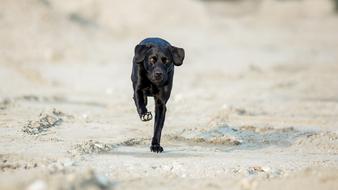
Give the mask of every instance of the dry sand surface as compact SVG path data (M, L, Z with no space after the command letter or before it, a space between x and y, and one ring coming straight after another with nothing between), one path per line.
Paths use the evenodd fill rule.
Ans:
M262 0L233 2L185 0L114 1L100 0L71 1L63 0L1 0L0 7L0 190L23 189L31 190L60 189L241 189L310 189L333 190L338 188L338 17L333 13L331 1L321 0L286 1ZM153 128L153 121L144 123L139 120L132 99L132 90L130 78L133 48L143 37L160 36L187 50L184 65L176 68L174 86L163 133L164 153L155 154L148 151ZM148 109L153 110L152 100Z

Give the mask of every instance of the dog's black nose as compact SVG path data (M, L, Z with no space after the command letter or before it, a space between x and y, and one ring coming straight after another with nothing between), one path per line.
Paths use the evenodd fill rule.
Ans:
M162 72L156 72L155 71L154 76L156 79L161 79L162 77Z

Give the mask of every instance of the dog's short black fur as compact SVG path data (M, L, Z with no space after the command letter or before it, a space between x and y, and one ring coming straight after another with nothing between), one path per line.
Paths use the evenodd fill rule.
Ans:
M161 132L164 124L166 112L166 104L170 96L173 83L174 66L179 66L183 64L185 54L184 49L172 46L169 42L159 38L146 38L135 47L135 54L133 60L133 65L131 79L133 84L134 94L133 98L140 118L143 121L148 121L152 119L152 114L147 109L147 96L153 96L155 101L155 113L154 132L151 144L150 150L157 153L163 151L163 149L160 145L161 136Z

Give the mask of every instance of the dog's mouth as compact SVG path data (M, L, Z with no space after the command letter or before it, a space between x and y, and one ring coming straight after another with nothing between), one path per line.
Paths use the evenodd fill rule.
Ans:
M160 84L164 82L163 78L153 78L152 82L156 84Z
M152 83L157 84L155 85L160 85L164 83L165 83L165 77L164 76L158 77L160 76L153 76L151 79Z
M162 76L158 76L156 75L152 78L154 78L154 81L159 81L159 82L163 80L163 77Z

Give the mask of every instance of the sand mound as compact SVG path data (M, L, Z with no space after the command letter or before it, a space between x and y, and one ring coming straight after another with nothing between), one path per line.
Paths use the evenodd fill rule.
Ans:
M149 144L150 140L149 138L133 138L126 140L120 143L119 144L119 145L124 146L131 146L140 145L144 145Z
M175 135L170 135L166 136L168 140L169 141L173 143L181 142L191 144L200 144L198 145L206 144L223 145L227 145L231 146L235 145L239 145L241 144L240 140L239 140L232 136L225 134L212 134L211 136L207 136L209 137L203 135L203 131L195 136L190 136L192 135L187 136Z
M229 126L225 124L222 126L216 127L209 129L190 129L184 130L179 134L171 135L167 136L168 140L174 143L177 142L184 142L190 144L206 144L215 145L240 146L243 148L261 148L267 146L273 145L278 146L288 146L292 144L298 137L306 135L313 134L311 132L301 131L295 130L293 127L283 128L261 127L251 126L229 127Z
M64 116L67 116L64 113L55 109L54 109L50 112L44 113L40 113L39 118L37 121L28 121L27 125L24 126L22 131L30 135L37 135L43 132L45 132L50 128L55 127L61 125L64 120Z
M77 153L84 154L92 154L103 153L112 151L115 147L114 145L111 145L103 143L96 141L90 140L86 142L83 142L85 143L75 145L74 149Z

